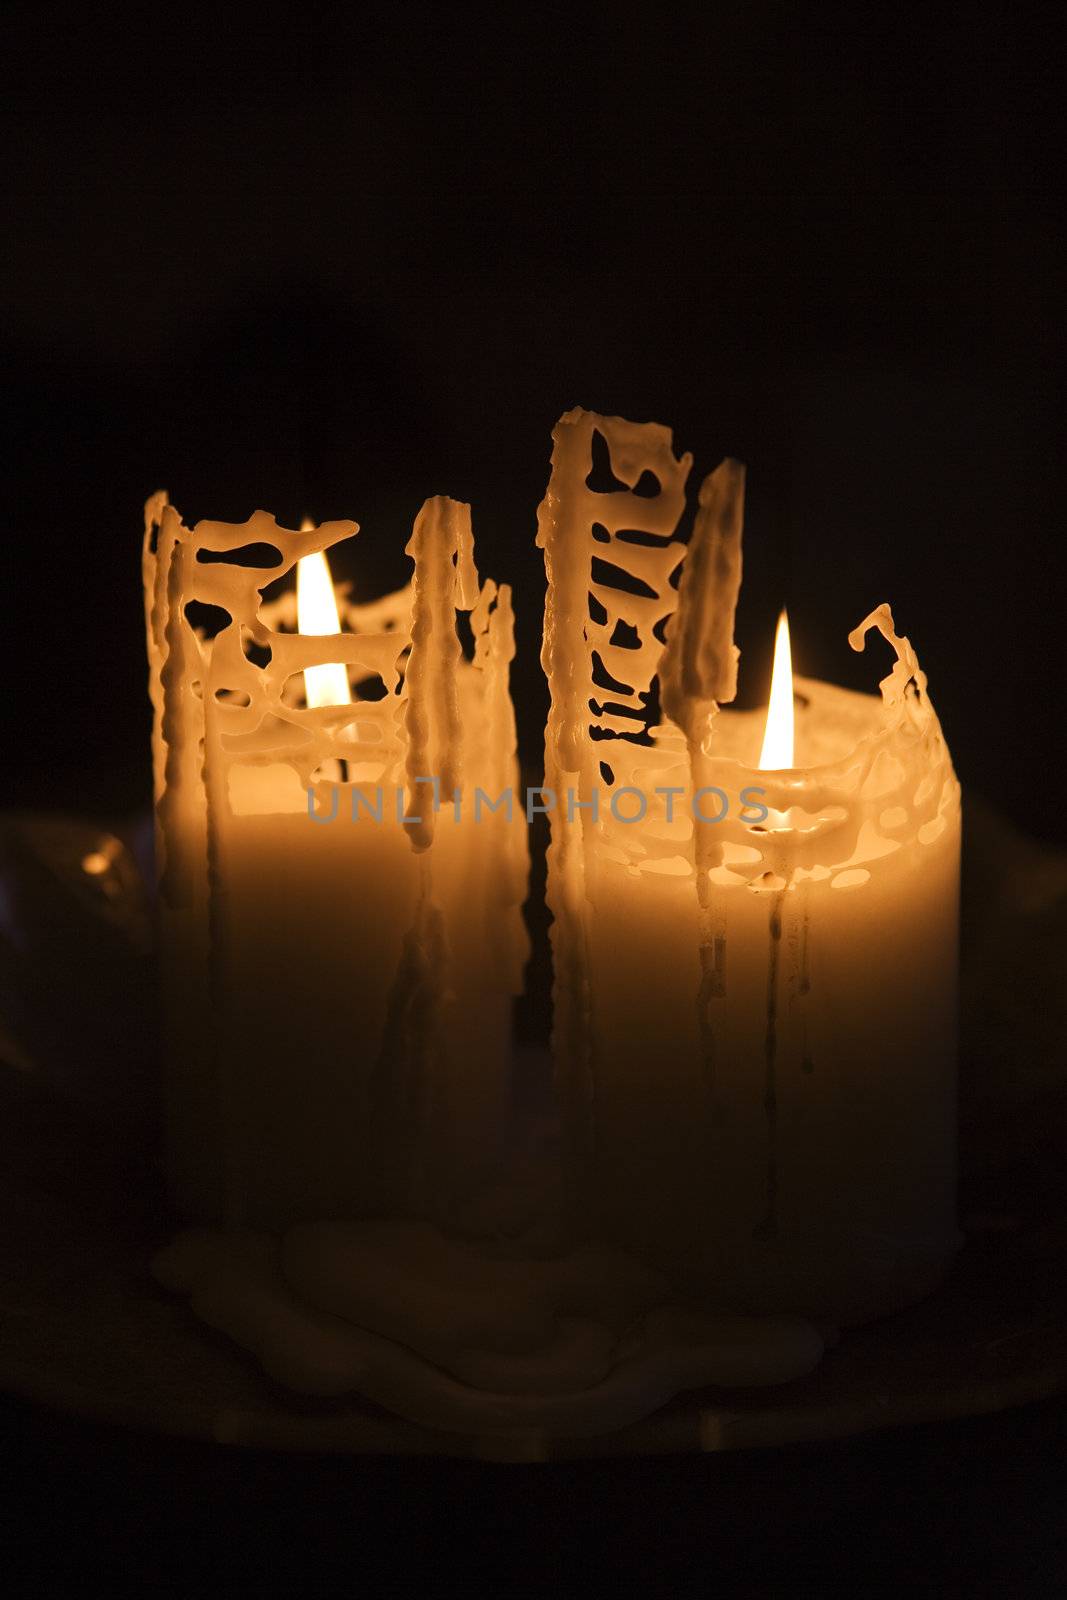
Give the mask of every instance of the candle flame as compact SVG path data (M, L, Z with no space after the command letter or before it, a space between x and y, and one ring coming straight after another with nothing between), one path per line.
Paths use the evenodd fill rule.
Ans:
M759 770L777 770L792 767L794 760L794 721L793 684L789 630L787 614L783 608L777 624L771 685L765 733L759 763Z
M301 635L337 635L341 630L339 614L328 563L323 551L299 559L297 566L297 626ZM348 704L351 700L347 671L344 663L329 663L306 668L304 673L306 701L308 708ZM300 531L307 531L313 526L306 519Z

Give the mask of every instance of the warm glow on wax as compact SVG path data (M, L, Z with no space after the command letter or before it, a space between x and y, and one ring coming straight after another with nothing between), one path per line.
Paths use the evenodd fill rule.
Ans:
M792 767L794 760L794 720L793 687L790 640L787 613L783 608L777 624L771 686L766 726L759 762L760 770L777 770Z
M341 633L340 620L328 564L325 553L319 552L300 559L297 564L297 612L298 630L301 634L322 636ZM351 698L346 667L341 663L329 663L305 669L306 704L310 708L351 703ZM301 531L306 531L309 525L305 523Z

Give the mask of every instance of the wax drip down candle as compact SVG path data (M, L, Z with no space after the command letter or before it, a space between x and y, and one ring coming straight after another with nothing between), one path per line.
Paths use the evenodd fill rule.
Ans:
M802 678L776 688L775 703L796 715L796 748L760 714L719 709L735 697L738 656L732 630L740 582L744 469L728 459L704 481L689 546L674 541L691 457L675 458L668 430L574 410L559 420L539 530L548 579L543 660L551 691L544 784L551 793L548 897L554 920L555 1069L562 1112L569 1217L575 1234L609 1239L653 1264L692 1297L753 1312L790 1310L840 1323L860 1321L907 1303L935 1286L958 1243L955 1221L955 1027L960 819L960 787L914 651L882 604L848 636L857 651L875 628L896 656L877 697ZM617 486L605 493L590 488L595 435L605 443ZM633 492L645 473L656 479L658 494Z
M161 493L146 505L143 568L150 676L167 1072L168 1169L176 1208L187 1219L281 1228L302 1218L444 1212L495 1152L508 1089L512 997L520 986L527 948L520 907L526 893L527 853L522 817L459 804L480 788L493 799L516 784L515 729L508 682L514 647L510 590L477 578L468 506L440 497L425 502L408 548L415 570L410 586L367 605L332 587L325 552L359 531L350 521L286 530L261 511L242 524L201 521L190 530ZM474 648L465 652L456 625L461 613Z

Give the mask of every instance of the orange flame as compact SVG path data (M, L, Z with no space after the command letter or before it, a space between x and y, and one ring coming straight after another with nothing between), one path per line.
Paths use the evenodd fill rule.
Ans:
M764 739L759 760L759 770L778 770L792 767L794 762L794 722L793 683L789 628L786 610L782 610L777 625L771 686Z
M297 564L297 626L300 634L320 636L333 635L341 632L340 619L328 563L324 552L318 552L300 559ZM347 671L344 663L328 663L306 668L304 675L307 707L311 708L352 703ZM313 525L305 519L300 531L309 531Z

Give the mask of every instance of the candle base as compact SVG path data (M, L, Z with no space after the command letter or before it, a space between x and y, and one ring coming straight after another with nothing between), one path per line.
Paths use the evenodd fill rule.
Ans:
M930 1240L923 1249L842 1229L835 1235L776 1236L751 1242L712 1279L692 1277L683 1261L670 1276L638 1256L597 1241L564 1245L557 1215L536 1208L536 1185L495 1187L467 1202L476 1235L449 1234L427 1222L410 1219L304 1223L277 1235L245 1230L187 1229L152 1259L153 1276L168 1290L188 1297L197 1316L253 1354L267 1375L296 1394L321 1399L363 1398L423 1427L457 1430L535 1430L584 1437L635 1424L682 1391L695 1388L752 1389L794 1382L815 1370L839 1323L858 1323L899 1311L939 1287L958 1240Z
M165 1227L162 1193L138 1142L125 1136L109 1117L87 1118L22 1076L1 1078L5 1159L0 1165L0 1389L66 1412L172 1435L288 1451L373 1455L443 1455L501 1462L650 1455L671 1451L723 1451L834 1439L874 1430L988 1413L1067 1390L1067 1303L1060 1263L1067 1240L1067 1213L1047 1189L1038 1161L1013 1165L1011 1182L968 1180L971 1236L940 1291L914 1307L841 1340L812 1373L778 1388L701 1388L691 1368L674 1400L656 1409L645 1389L646 1417L623 1426L583 1431L569 1418L519 1421L491 1413L491 1391L475 1391L463 1418L421 1426L364 1401L356 1389L330 1400L307 1398L265 1381L257 1363L229 1340L208 1337L183 1300L154 1288L147 1270L151 1243ZM469 1390L420 1357L427 1384ZM1027 1148L1036 1149L1035 1126L1049 1126L1048 1108L1034 1106ZM562 1398L573 1412L587 1400L571 1391Z
M301 1395L323 1399L362 1396L423 1427L462 1431L552 1432L581 1438L636 1423L686 1388L759 1388L804 1377L816 1366L825 1348L819 1331L801 1318L699 1314L670 1303L664 1281L621 1253L589 1246L549 1259L520 1259L454 1241L425 1224L403 1223L308 1224L276 1241L265 1235L188 1231L153 1259L153 1273L166 1288L187 1293L198 1316L254 1353L268 1375Z

